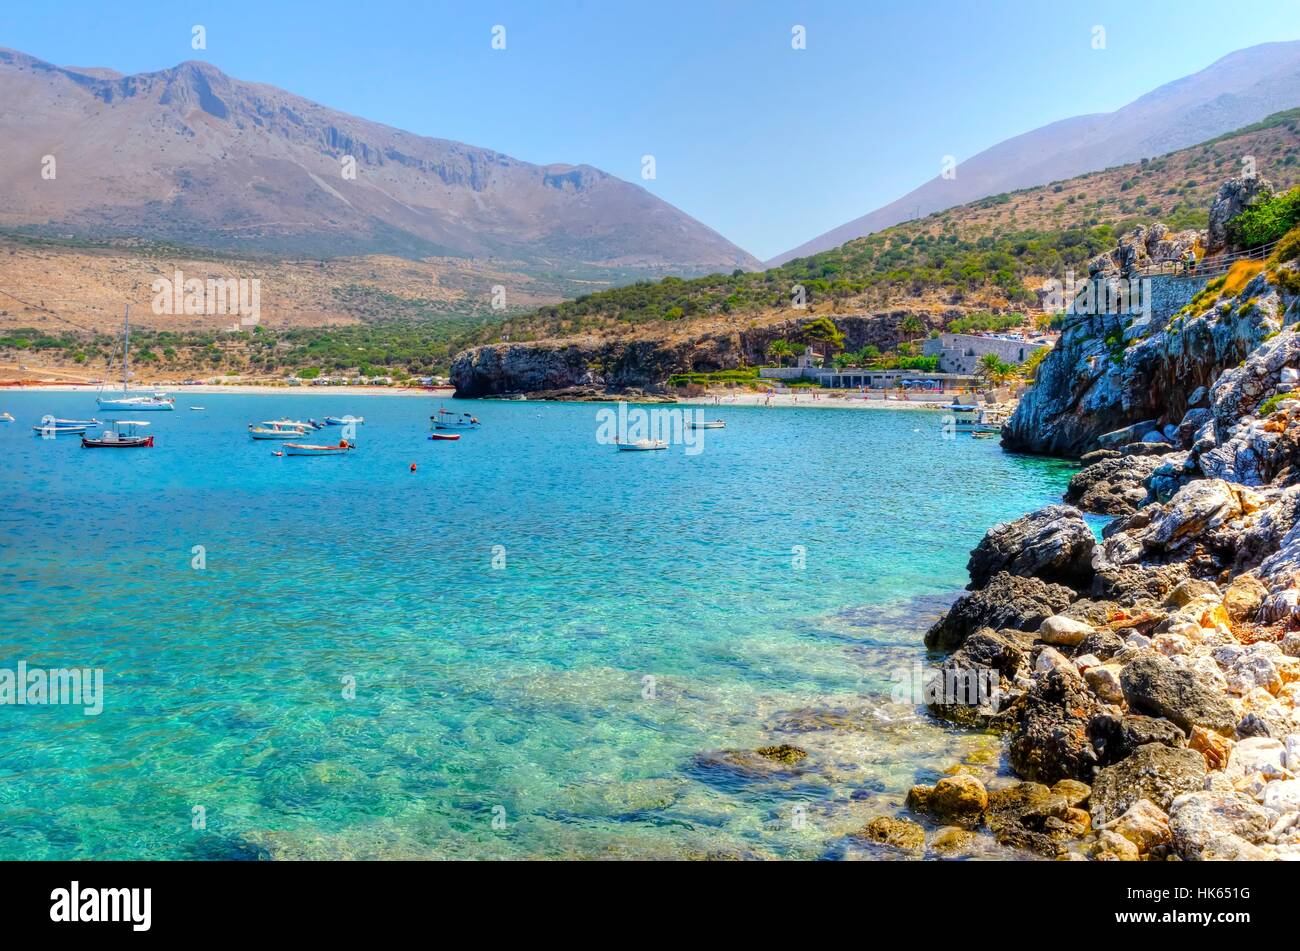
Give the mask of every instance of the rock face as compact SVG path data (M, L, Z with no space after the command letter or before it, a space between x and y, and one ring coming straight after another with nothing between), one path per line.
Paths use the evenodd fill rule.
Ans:
M1281 328L1283 311L1277 292L1261 275L1240 297L1254 302L1250 307L1230 306L1226 299L1199 313L1175 315L1188 300L1174 296L1153 309L1150 318L1116 313L1082 314L1068 318L1060 340L1040 365L1034 386L1023 397L1002 432L1002 445L1009 450L1076 457L1098 447L1141 441L1151 429L1168 429L1180 441L1189 434L1178 432L1197 390L1211 387L1222 372L1237 365L1267 337ZM1180 278L1152 278L1155 297L1176 286L1194 290L1196 282Z
M1023 578L1003 571L994 576L984 588L958 599L943 618L930 628L925 637L925 645L932 650L954 650L961 646L969 635L982 628L1007 629L1026 631L1037 630L1045 619L1064 610L1073 598L1073 592L1064 586L1046 583L1036 578Z
M1149 493L1145 482L1154 472L1168 461L1179 457L1175 454L1171 456L1157 455L1122 455L1098 461L1082 470L1072 478L1065 494L1065 501L1085 511L1102 514L1123 515L1133 513Z
M1045 675L1023 698L1009 748L1009 759L1017 774L1028 780L1049 784L1065 779L1090 779L1098 758L1087 734L1088 719L1099 708L1082 679L1073 670L1054 669Z
M584 337L553 341L490 344L465 350L454 358L449 375L458 397L469 398L513 394L563 391L578 387L592 387L617 393L632 388L658 390L671 374L721 371L762 364L767 358L767 347L777 339L797 340L806 320L789 320L723 333L715 332L689 336L663 331L653 336ZM884 351L894 348L907 337L901 326L908 317L917 316L926 328L940 330L946 318L962 315L960 310L939 315L902 309L873 314L836 315L833 319L845 337L845 347L855 351L869 345Z
M1227 223L1255 201L1274 195L1274 186L1266 179L1253 176L1231 179L1222 185L1216 199L1210 209L1206 247L1207 253L1216 253L1226 249L1228 244Z
M1005 571L1018 576L1039 578L1051 582L1080 585L1089 584L1092 578L1091 555L1096 540L1078 509L1054 504L1009 523L1000 524L990 529L972 553L968 563L971 590L981 588L997 573Z

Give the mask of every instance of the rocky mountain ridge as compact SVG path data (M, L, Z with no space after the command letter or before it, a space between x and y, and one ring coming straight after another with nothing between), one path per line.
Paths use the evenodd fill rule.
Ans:
M0 225L55 236L147 238L200 248L322 257L387 253L415 257L467 257L519 263L553 272L624 280L666 274L699 274L757 266L756 259L644 189L586 165L533 165L492 150L406 132L331 109L274 87L235 79L206 62L186 62L168 70L127 76L59 67L17 51L0 48L0 185L5 193Z

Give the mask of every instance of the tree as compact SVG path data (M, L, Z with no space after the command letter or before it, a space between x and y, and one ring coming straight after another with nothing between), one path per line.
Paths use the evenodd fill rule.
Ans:
M907 340L925 333L925 325L917 315L913 314L909 314L899 323L899 330Z
M976 375L982 377L995 387L1003 384L1015 374L1015 367L1003 360L996 353L987 353L980 358Z
M786 358L794 356L796 352L794 347L787 341L783 339L778 339L771 342L767 348L767 354L769 358L775 361L778 366L782 366Z
M801 333L806 340L811 343L823 343L828 351L842 349L844 344L844 335L828 317L823 316L817 318L803 327Z

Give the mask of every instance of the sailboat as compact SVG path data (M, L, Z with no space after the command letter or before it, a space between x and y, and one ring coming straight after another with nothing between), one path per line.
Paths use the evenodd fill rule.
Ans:
M175 400L164 393L156 392L149 396L137 396L133 397L128 394L129 384L129 306L127 306L124 318L123 388L121 397L116 398L100 396L96 399L100 409L106 411L173 411Z

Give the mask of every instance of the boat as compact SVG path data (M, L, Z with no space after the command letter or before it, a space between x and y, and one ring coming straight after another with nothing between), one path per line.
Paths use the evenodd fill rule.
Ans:
M31 427L38 436L47 437L53 437L61 435L84 435L92 425L100 425L96 423L74 423L52 421Z
M689 424L692 429L725 429L726 423L721 420L713 420L711 421L696 421Z
M664 450L668 449L668 442L661 440L642 439L632 442L621 442L616 440L616 444L619 451L647 451Z
M445 441L453 441L458 440L462 437L457 433L440 433L436 432L430 434L428 438L430 440Z
M465 430L477 428L482 424L477 418L468 413L456 413L440 407L439 411L430 417L435 429L445 430L450 429L458 429Z
M364 424L364 417L348 415L344 416L326 416L324 420L325 425L336 426L351 424Z
M205 407L201 406L191 406L188 408L192 411L201 411L205 410Z
M286 456L306 456L339 455L355 449L355 445L345 440L341 440L337 445L317 445L293 443L285 443L283 451Z
M276 420L263 420L259 425L264 427L281 428L296 428L304 431L313 430L324 428L324 424L319 423L311 419L305 421L285 419L280 419Z
M307 435L307 429L300 426L257 426L250 424L248 428L250 437L256 440L283 439L301 438Z
M129 396L129 305L124 315L124 331L122 396L114 398L98 397L97 402L101 410L108 411L173 411L175 407L175 400L164 393L156 391L151 396Z
M988 430L978 430L973 432L972 433L972 437L981 439L988 438L992 438L998 434L994 431Z
M83 435L81 442L82 448L141 448L154 446L154 437L150 435L140 435L137 428L150 426L147 421L118 420L109 423L97 438L91 438Z
M6 412L0 414L0 422L12 422L16 420L10 413Z

